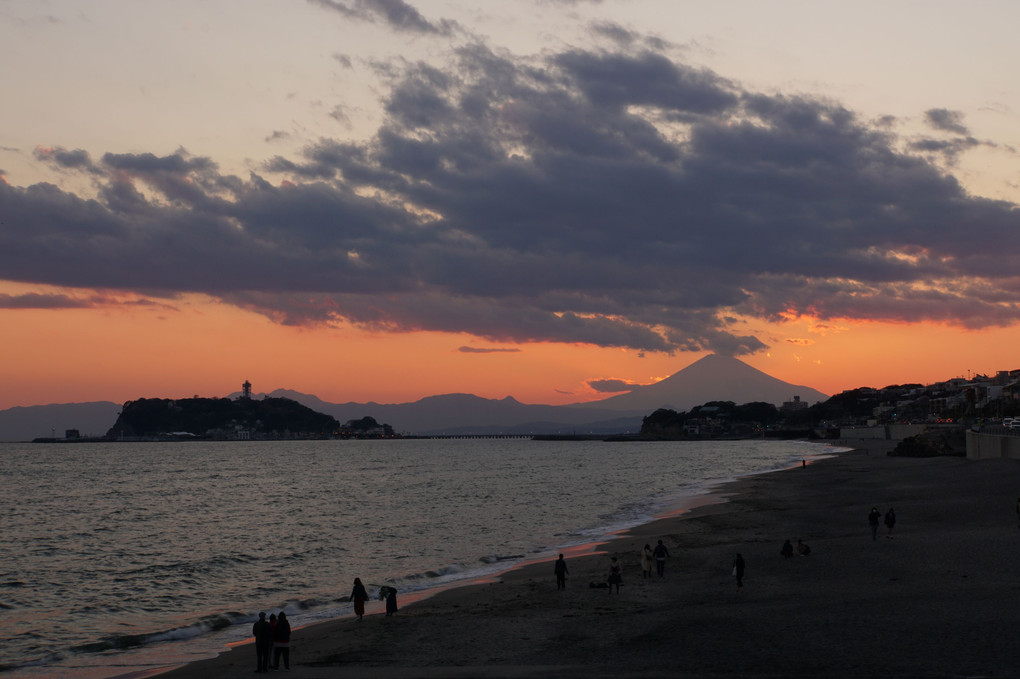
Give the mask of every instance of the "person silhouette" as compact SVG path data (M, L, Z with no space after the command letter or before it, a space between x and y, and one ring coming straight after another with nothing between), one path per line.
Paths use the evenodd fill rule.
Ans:
M669 552L661 539L659 539L656 546L653 551L653 555L656 561L657 573L659 577L664 577L664 572L665 560L669 556Z
M360 579L355 577L352 592L348 600L354 602L354 611L359 621L361 621L365 612L365 603L368 598L367 592Z
M398 610L397 603L397 589L391 586L385 586L380 589L380 598L385 600L385 616L388 617L392 616Z
M554 567L554 571L556 578L558 590L565 590L565 580L568 573L567 565L564 559L564 555L561 553L555 563Z
M621 567L616 556L612 556L611 561L608 577L609 591L611 594L615 584L617 594L622 581L622 574Z
M891 537L893 532L894 527L896 522L896 516L893 508L890 508L886 513L884 517L884 522L887 528L887 537Z
M266 612L260 612L258 620L254 623L252 631L255 641L257 660L257 667L256 672L261 673L268 673L270 656L273 645L272 637L273 629L266 617Z
M643 549L641 557L641 565L642 573L644 578L650 578L651 576L652 565L655 559L651 548L649 544L646 544Z
M281 657L283 659L286 670L289 670L289 656L291 636L291 628L285 612L281 611L278 616L276 625L273 632L273 669L278 671Z
M732 573L735 577L738 591L742 591L744 573L745 571L745 562L741 554L737 552L733 565L733 569Z
M876 540L881 514L877 508L873 506L868 516L868 520L872 535L873 541Z

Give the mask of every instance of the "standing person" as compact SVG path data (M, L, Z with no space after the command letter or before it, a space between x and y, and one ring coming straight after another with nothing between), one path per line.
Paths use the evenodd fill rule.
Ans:
M871 530L873 541L877 538L877 532L881 515L877 507L872 507L872 508L868 516L868 520Z
M568 573L567 565L564 559L564 555L561 553L554 566L554 571L556 578L558 590L565 590L565 580Z
M737 552L733 565L732 573L735 577L738 591L742 591L744 573L745 571L745 563L741 554Z
M355 577L352 592L348 600L354 602L354 611L357 616L359 623L362 619L365 611L365 603L368 598L367 592L360 579Z
M651 573L652 565L654 558L652 550L649 544L646 544L643 549L641 557L641 567L644 578L651 578Z
M793 556L793 546L788 538L784 543L781 548L781 554L784 558L788 558Z
M621 567L616 556L612 556L608 578L609 592L612 593L614 584L619 595L619 588L622 581L622 574Z
M388 617L392 616L398 610L397 603L397 599L396 595L397 591L394 587L387 587L386 590L385 600L386 602L385 607L386 611L385 615Z
M276 625L273 632L273 670L279 670L281 656L284 661L285 669L289 671L289 658L291 634L291 628L285 612L281 611L278 616Z
M669 554L668 550L661 539L659 539L656 546L653 551L653 555L656 561L657 573L659 577L664 577L664 572L665 561Z
M896 522L896 518L895 513L893 508L890 508L885 515L884 522L888 530L887 537L891 537L892 535L894 526Z
M257 660L257 673L267 673L272 645L272 634L273 630L266 618L266 612L260 612L258 620L254 623L252 631L255 641Z

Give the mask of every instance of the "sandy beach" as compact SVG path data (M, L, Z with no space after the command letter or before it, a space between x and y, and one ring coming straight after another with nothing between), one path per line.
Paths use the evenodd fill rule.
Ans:
M552 562L533 564L503 574L498 581L448 589L385 618L380 602L371 602L363 622L347 618L294 631L290 678L585 677L1020 677L1020 600L1016 570L1020 533L1016 508L1020 490L1020 461L1001 459L970 461L960 457L887 458L888 442L868 442L869 446L800 468L749 477L719 488L726 500L641 526L585 555L568 558L567 590L557 591ZM254 646L242 645L221 655L158 675L163 679L218 679L255 674ZM643 578L639 562L641 547L661 539L671 552L662 577ZM866 517L873 505L883 513L895 507L898 521L891 537L882 525L874 541ZM624 564L621 593L589 587L592 582L604 582L612 555ZM785 539L810 544L810 556L781 557L780 548ZM738 551L747 563L743 588L739 592L731 570Z

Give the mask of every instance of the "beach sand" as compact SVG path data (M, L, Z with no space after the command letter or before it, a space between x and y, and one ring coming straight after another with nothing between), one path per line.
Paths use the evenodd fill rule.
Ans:
M717 489L727 500L641 526L598 548L601 552L568 559L567 590L557 592L552 562L533 564L503 574L498 581L449 589L385 617L378 602L361 623L348 618L295 630L289 678L581 677L1020 677L1020 587L1016 571L1020 542L1016 505L1020 490L1020 461L1001 459L973 461L962 458L889 458L887 442L866 442L867 447L803 467L744 478ZM217 679L254 674L254 646L246 645L158 676L162 679ZM639 564L640 547L660 540L671 550L664 577L643 578ZM871 507L896 510L898 522L890 538L883 526L873 541L866 517ZM622 560L624 582L619 595L588 585L605 579L611 554ZM808 542L810 556L780 557L783 540ZM743 591L738 591L730 569L739 551L747 562Z

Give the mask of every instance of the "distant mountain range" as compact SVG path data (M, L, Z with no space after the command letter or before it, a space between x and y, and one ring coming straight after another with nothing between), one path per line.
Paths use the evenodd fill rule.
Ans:
M288 398L343 422L369 416L381 423L390 424L398 433L427 435L514 434L609 434L639 431L643 417L662 407L683 411L710 401L731 401L741 404L759 401L780 405L796 396L809 405L827 399L827 395L808 387L790 384L772 377L735 358L709 355L662 381L599 401L561 406L524 404L512 398L487 399L469 394L450 394L427 397L415 402L399 404L357 403L333 404L314 396L280 388L268 396ZM21 407L0 411L0 440L13 441L52 436L63 437L66 429L77 429L84 435L105 433L116 420L122 405L109 402Z

